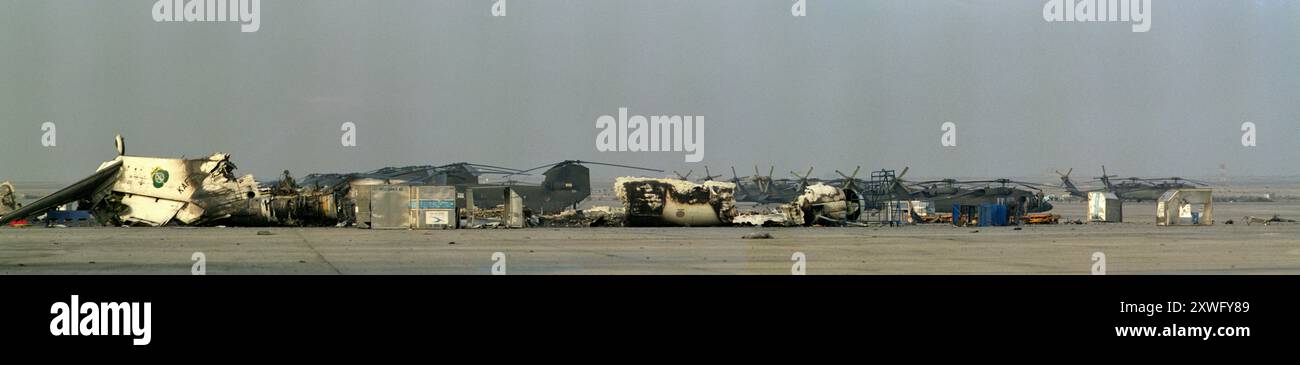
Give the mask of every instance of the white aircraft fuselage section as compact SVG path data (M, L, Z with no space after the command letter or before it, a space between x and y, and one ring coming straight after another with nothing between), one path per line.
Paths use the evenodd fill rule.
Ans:
M121 203L129 208L118 216L126 223L140 223L155 226L165 225L174 219L187 225L227 216L248 199L257 196L257 184L250 174L236 180L230 173L234 168L230 164L228 154L217 153L203 159L176 159L132 156L121 156L103 165L107 166L118 160L122 160L122 167L116 179L112 181L110 191L122 195Z

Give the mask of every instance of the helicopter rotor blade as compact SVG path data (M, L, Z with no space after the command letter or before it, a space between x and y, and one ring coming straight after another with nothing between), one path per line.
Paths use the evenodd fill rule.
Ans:
M528 169L520 171L524 173L535 171L539 169L555 166L569 161L563 161L565 162L560 162L547 164L535 167Z
M520 171L522 173L532 172L539 169L551 167L564 164L576 164L583 165L587 164L609 166L656 172L662 173L666 171L655 169L626 165L615 164L599 162L578 160L568 160L547 164Z
M484 168L496 170L505 171L520 172L520 170L512 168L496 166L483 164L469 163L459 163L463 165L472 166L478 168Z
M1071 174L1073 169L1069 168L1066 173L1062 173L1058 170L1055 170L1055 174L1056 172L1064 181L1064 179L1068 179L1070 174Z
M1041 192L1042 190L1040 188L1024 184L1018 183L1015 185L1019 185L1029 189L1032 190Z
M634 169L648 171L657 172L661 173L665 171L662 170L636 166L617 164L598 162L588 161L577 160L573 161L568 161L573 163L582 164L590 164L607 166Z

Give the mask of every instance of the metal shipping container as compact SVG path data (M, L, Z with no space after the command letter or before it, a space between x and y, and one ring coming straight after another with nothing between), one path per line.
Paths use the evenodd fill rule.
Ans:
M454 229L458 227L459 219L456 208L456 186L411 186L411 199L409 203L410 213L410 221L416 224L410 228L423 229Z
M408 229L413 227L410 211L411 199L411 187L403 185L379 185L370 187L370 213L371 229Z

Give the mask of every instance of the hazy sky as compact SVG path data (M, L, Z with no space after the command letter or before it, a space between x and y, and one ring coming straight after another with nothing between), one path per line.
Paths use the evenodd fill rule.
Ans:
M296 174L367 170L384 166L468 161L525 168L568 158L699 171L707 164L716 174L735 164L743 176L755 164L775 164L779 175L814 163L820 176L837 169L912 168L911 176L1047 176L1073 166L1081 176L1096 176L1099 164L1121 175L1217 175L1223 163L1230 175L1300 175L1300 1L1153 1L1150 32L1133 33L1129 23L1050 23L1043 20L1043 0L936 1L808 1L807 17L791 17L791 0L595 0L571 1L507 0L507 17L490 17L491 0L419 1L262 1L260 31L242 34L237 23L158 23L149 15L154 1L0 1L0 180L74 180L113 157L113 134L124 134L130 154L175 157L230 152L240 170L267 181L286 168ZM681 152L596 152L594 120L623 108L640 115L704 115L704 162L687 165ZM340 124L351 121L358 125L358 147L340 146ZM956 122L958 147L940 147L941 123ZM1242 122L1258 125L1258 147L1241 147ZM41 147L42 122L57 123L57 148ZM626 170L597 168L594 176L622 175Z

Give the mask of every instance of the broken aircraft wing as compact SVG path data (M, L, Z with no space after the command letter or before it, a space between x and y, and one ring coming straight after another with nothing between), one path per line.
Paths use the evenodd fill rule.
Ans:
M122 165L122 160L117 160L108 163L92 175L23 207L0 217L0 225L6 224L12 221L38 215L62 205L89 197L102 185L117 175Z

